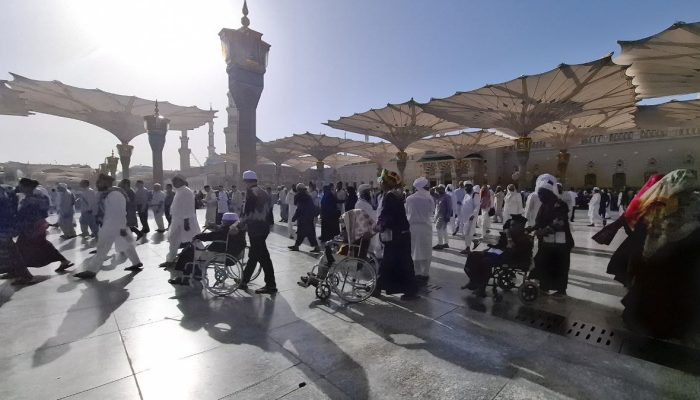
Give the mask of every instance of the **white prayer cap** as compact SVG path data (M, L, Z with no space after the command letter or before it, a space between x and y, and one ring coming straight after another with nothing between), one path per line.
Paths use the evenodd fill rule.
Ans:
M240 219L239 218L238 214L230 212L226 213L224 213L222 217L222 222L227 222L234 223L238 221Z
M249 180L257 180L257 173L251 170L248 170L244 172L243 173L242 177L244 181Z
M553 175L549 174L542 174L537 178L535 186L535 192L542 188L550 191L559 197L559 192L557 186L557 179Z
M305 190L307 189L306 185L302 183L298 183L296 186L296 190L298 191Z
M358 188L358 192L361 192L366 191L371 189L371 186L368 184L360 184Z
M463 182L463 185L473 185L473 181L469 180L467 180Z
M599 187L595 187L591 190L596 191L600 191L600 188Z
M452 191L453 187L452 184L448 184L446 187L447 192L448 191Z
M427 178L423 177L418 177L420 178L415 179L413 183L413 187L420 189L427 187L429 184L429 182Z

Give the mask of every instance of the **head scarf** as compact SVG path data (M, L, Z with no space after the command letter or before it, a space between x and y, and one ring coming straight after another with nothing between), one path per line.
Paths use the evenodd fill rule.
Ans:
M401 177L396 172L390 171L386 169L383 169L378 181L380 184L384 182L391 186L399 186L401 182Z
M641 197L655 184L663 178L663 175L659 174L656 174L651 176L637 194L633 197L624 213L624 218L629 228L633 229L642 214L640 207L641 203Z
M413 187L417 189L422 189L426 188L429 184L429 182L427 178L423 177L420 177L413 181Z
M561 196L557 187L557 179L553 175L549 174L542 174L537 178L535 186L535 192L537 192L541 189L545 189L550 191L558 197Z

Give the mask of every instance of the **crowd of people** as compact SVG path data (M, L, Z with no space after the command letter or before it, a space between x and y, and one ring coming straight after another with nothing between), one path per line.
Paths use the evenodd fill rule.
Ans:
M383 169L377 187L364 183L357 187L340 182L316 187L313 182L262 189L253 170L242 174L243 189L206 186L195 194L183 176L176 176L162 189L158 183L149 191L141 180L132 189L130 180L123 179L116 185L112 176L100 175L93 190L89 181L82 181L75 191L62 183L51 193L36 181L24 178L15 189L4 185L0 191L0 265L4 265L5 278L20 286L33 283L29 269L59 262L58 273L74 266L46 238L48 213L55 210L62 239L75 238L77 224L82 236L96 238L94 254L73 276L90 280L98 274L112 248L131 262L125 269L135 274L144 268L134 245L150 232L149 219L152 214L159 234L168 230L169 251L161 267L175 272L169 283L188 286L203 273L192 269L192 240L229 240L226 250L236 257L249 245L248 259L238 285L244 291L259 262L264 273L265 286L256 293L276 293L274 267L265 242L274 224L272 207L279 205L279 222L287 223L287 235L295 241L288 248L297 252L306 240L314 253L320 253L323 244L339 236L344 212L362 213L377 234L367 239L369 249L379 262L376 295L401 293L404 300L418 299L419 288L429 282L433 252L449 249L449 236L461 235L465 247L457 250L466 257L465 270L470 280L464 287L484 298L491 268L504 264L533 264L528 276L538 281L542 294L566 297L571 254L574 244L570 223L574 220L576 208L588 207L589 226L605 226L594 238L607 244L622 226L629 236L613 256L608 272L631 290L625 298L625 319L634 326L659 325L648 313L666 302L686 314L684 321L695 320L698 301L672 295L671 284L659 274L661 264L680 246L692 256L700 236L700 223L696 175L686 172L653 177L638 193L626 189L616 193L595 188L590 192L563 189L554 176L545 173L537 178L533 192L518 191L514 184L493 187L468 181L432 186L426 177L418 177L408 189L397 173ZM683 277L686 291L698 288L697 268L683 268L680 258L674 266ZM669 287L663 300L648 305L649 292L666 283ZM658 335L676 335L681 328L651 330ZM492 234L492 223L503 223L500 238ZM205 208L205 222L200 226L195 209ZM620 217L606 227L610 212L618 210ZM484 240L487 248L475 251ZM81 215L75 224L76 209ZM685 264L697 262L698 256Z

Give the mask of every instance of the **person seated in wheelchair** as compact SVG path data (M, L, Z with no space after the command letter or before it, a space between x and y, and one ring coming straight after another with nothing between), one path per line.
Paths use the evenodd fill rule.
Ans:
M500 237L498 243L494 245L488 245L489 249L482 251L474 251L469 254L464 269L470 280L463 288L473 290L477 296L485 297L485 289L491 276L493 267L500 266L507 264L514 268L529 268L532 257L533 243L532 238L526 233L525 226L528 220L519 214L513 214L511 219L504 224L504 231L500 233Z
M374 222L366 212L360 209L353 209L345 212L341 217L341 233L334 240L327 243L324 253L325 255L325 263L320 263L316 273L310 272L305 276L300 277L298 284L304 287L313 286L318 286L318 283L326 279L327 273L335 261L333 250L334 245L338 242L342 242L335 254L345 257L351 257L363 259L367 259L371 239L374 233L373 230Z
M213 242L207 249L207 252L216 253L227 253L237 259L242 259L246 246L245 231L239 227L239 216L235 213L224 213L222 217L221 225L216 226L212 231L199 233L193 237L193 242L188 244L180 253L177 258L174 270L180 271L181 275L168 280L169 283L176 285L189 285L191 279L201 280L202 272L196 262L193 263L195 254L194 241ZM226 241L226 245L222 244Z

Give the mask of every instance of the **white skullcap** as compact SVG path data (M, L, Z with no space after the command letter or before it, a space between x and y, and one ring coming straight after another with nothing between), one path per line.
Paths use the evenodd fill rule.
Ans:
M452 191L453 187L452 184L449 184L446 186L446 190L451 191Z
M419 189L421 189L427 187L429 184L429 182L427 178L423 177L418 177L420 178L415 179L413 183L413 187Z
M372 187L368 184L360 184L358 188L358 192L361 192L372 189L370 188Z
M549 174L542 174L537 178L535 186L535 192L539 191L540 188L542 188L550 191L559 197L560 194L557 187L557 179L553 175Z
M469 180L467 180L463 182L463 185L473 185L473 181Z
M243 172L242 178L244 179L242 180L257 180L257 173L251 170L246 170L248 171Z
M298 183L296 186L296 190L298 191L305 190L307 189L306 185L302 183Z
M239 218L238 214L230 212L226 212L228 213L224 213L222 217L222 222L229 222L234 223L238 221L240 219Z

